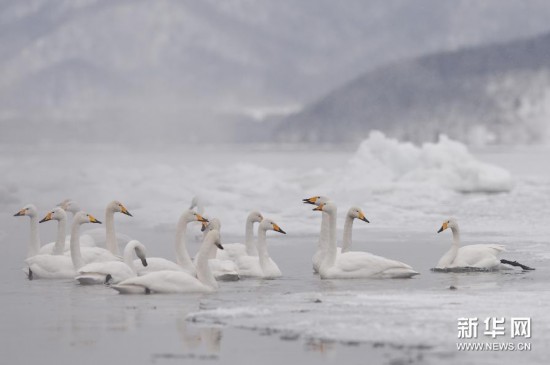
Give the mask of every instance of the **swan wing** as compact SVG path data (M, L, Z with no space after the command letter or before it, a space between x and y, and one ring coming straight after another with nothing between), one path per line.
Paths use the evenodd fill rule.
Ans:
M238 272L241 277L263 277L263 272L259 262L259 258L254 256L243 255L237 259Z
M234 262L230 260L210 259L209 264L210 269L216 280L228 281L232 281L239 280L238 266Z
M33 273L33 278L52 279L65 279L74 278L76 273L73 266L71 258L61 255L47 255L36 255L25 260L26 265Z
M246 247L243 243L229 243L223 245L224 249L222 250L217 250L216 254L216 258L222 260L231 260L237 262L238 258L243 256L247 256Z
M489 269L500 265L500 261L499 256L502 252L506 251L505 246L496 244L479 244L475 245L462 246L458 251L457 255L451 266L452 267L468 267L485 268Z
M154 257L150 258L148 256L147 261L148 266L144 267L140 259L134 260L134 266L139 276L158 271L185 271L182 267L176 263L166 259L158 257Z
M336 276L349 278L358 277L356 278L367 277L410 277L418 274L418 272L414 271L411 266L399 261L389 259L365 252L352 251L343 253L337 256L336 260L334 273Z
M159 293L179 293L202 292L212 291L213 289L208 287L203 284L196 278L184 272L172 271L156 271L149 274L128 279L121 282L117 285L111 287L121 293L126 293L132 287L137 289L142 288L145 293L145 288L149 291Z
M87 281L87 279L93 279L94 283L101 284L105 283L107 275L111 275L112 279L112 283L117 283L135 276L136 275L129 266L122 262L118 261L113 261L109 262L96 262L85 265L78 271L79 275L75 278L80 282Z

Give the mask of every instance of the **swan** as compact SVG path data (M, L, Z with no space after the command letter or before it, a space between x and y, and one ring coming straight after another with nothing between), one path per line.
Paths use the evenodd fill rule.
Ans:
M216 252L219 250L210 250L209 262L210 269L217 280L222 281L234 281L239 280L238 268L236 264L231 260L227 260L216 258ZM209 223L203 222L202 230L205 238L209 231L214 230L220 231L221 227L221 223L218 218L209 219ZM225 251L225 244L224 249ZM196 264L196 257L195 262Z
M77 270L81 268L85 263L82 256L79 244L79 229L81 224L88 223L102 223L91 215L84 212L78 212L74 218L71 227L70 257L65 255L54 255L42 254L31 257L25 260L28 267L28 276L30 280L37 278L50 279L61 279L74 278ZM54 214L48 214L42 221L66 219L66 213L61 209Z
M81 211L80 205L75 201L71 199L66 199L56 205L58 207L60 207L67 212L71 213L73 217L80 211Z
M458 224L456 220L451 218L444 222L437 233L440 233L450 227L453 237L453 242L449 251L441 257L435 269L470 268L474 268L491 270L506 269L511 269L503 264L514 266L518 266L525 270L534 270L524 265L499 258L500 254L506 251L505 246L497 244L481 244L469 245L460 247L460 232Z
M27 252L27 259L38 254L40 249L40 240L38 228L38 212L36 206L29 204L25 206L20 210L13 215L17 217L22 216L28 216L30 219L30 239Z
M117 236L115 232L114 221L114 213L118 212L133 217L124 205L118 201L115 200L110 202L107 206L105 212L105 218L106 248L113 254L118 256L120 255L117 240Z
M197 264L197 278L183 271L171 271L167 270L154 272L122 281L117 285L111 287L122 294L147 294L152 292L157 293L181 293L204 292L211 292L217 290L218 285L210 269L208 263L210 252L216 248L223 249L221 244L219 231L213 230L208 232L202 243L196 260Z
M267 248L266 239L266 233L269 229L283 234L287 234L275 222L265 217L260 223L258 229L258 240L257 244L258 248L258 257L248 255L239 257L238 262L239 275L243 277L256 277L268 279L276 278L282 276L282 274L276 263L270 258Z
M329 201L313 209L316 211L321 211L329 216L329 236L327 252L321 264L319 271L321 279L344 279L373 277L380 278L408 278L420 274L404 263L371 254L366 252L348 251L337 255L336 242L336 229L337 207L335 203Z
M147 266L146 251L145 246L137 240L131 240L125 247L123 255L124 259L124 262L117 261L103 262L93 262L82 267L78 270L78 274L75 279L82 285L87 285L102 284L106 283L115 284L127 279L137 276L137 273L134 265L133 256L134 252L139 259L143 266Z
M351 207L346 214L346 218L344 226L343 237L341 252L342 253L350 251L352 242L352 235L353 219L359 219L367 223L370 223L364 214L362 210L358 207Z
M326 253L328 242L327 244L329 233L329 226L328 217L322 213L321 223L321 227L317 249L312 259L313 269L314 273L318 273L321 264ZM328 202L330 198L323 196L314 196L314 197L303 199L302 200L304 204L310 204L314 205L319 206Z
M251 211L247 217L245 227L245 243L232 243L224 244L224 250L216 252L216 258L223 260L230 260L237 262L239 257L246 256L258 256L258 251L254 243L254 235L253 231L254 227L254 223L258 223L262 221L263 217L261 213L257 211Z
M143 275L151 272L164 270L177 271L183 271L195 276L195 267L188 253L186 245L186 235L187 225L191 222L197 221L200 222L209 222L203 216L191 210L186 210L180 217L177 224L176 231L175 245L176 253L176 263L163 258L154 257L147 259L148 266L144 267L139 260L134 262L137 268L138 275Z

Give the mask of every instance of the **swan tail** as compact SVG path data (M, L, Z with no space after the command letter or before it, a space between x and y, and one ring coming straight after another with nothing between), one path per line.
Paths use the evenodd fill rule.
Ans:
M112 285L111 288L117 291L121 294L149 294L151 293L150 289L142 286L127 284L123 284L119 285Z
M82 285L97 285L104 284L106 279L106 276L102 274L92 273L87 273L77 276L75 279Z
M510 261L505 259L502 259L499 261L503 264L520 267L524 270L526 271L531 270L535 270L535 268L532 268L525 265L521 264L516 261Z

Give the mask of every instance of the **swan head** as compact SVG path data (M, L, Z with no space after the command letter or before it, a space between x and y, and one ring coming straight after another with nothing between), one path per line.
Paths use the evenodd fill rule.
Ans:
M117 212L122 213L129 216L133 217L133 216L121 202L115 200L115 201L110 202L108 206L108 209L113 212Z
M363 212L359 207L351 207L348 211L348 216L355 219L359 219L367 223L370 223L368 219L366 218L364 213Z
M330 214L336 213L337 209L337 205L329 201L320 205L313 209L315 211L321 211Z
M101 222L91 215L83 211L79 211L74 217L73 220L73 224L78 223L76 224L94 223L101 224Z
M27 204L29 205L24 206L21 210L14 214L14 216L24 216L35 217L38 215L38 211L36 207L32 204Z
M448 228L450 228L453 230L459 229L458 228L458 224L456 220L452 218L451 218L441 224L443 225L441 227L437 232L437 233L441 233L442 232Z
M67 216L64 209L60 207L57 207L50 211L49 211L43 219L38 222L41 223L52 220L62 221L67 219Z
M261 213L257 211L253 211L248 215L247 220L253 223L258 223L262 221L263 219L263 217Z
M313 197L305 199L301 199L304 204L310 204L318 206L322 204L324 204L330 201L330 200L328 197L324 196L313 196Z
M221 227L221 223L219 219L215 218L211 219L210 218L208 222L202 222L202 226L201 231L205 231L210 232L208 231L215 230L220 231Z
M210 221L198 213L197 213L192 210L188 210L183 214L182 218L186 221L184 222L188 223L196 221L200 222L207 223Z
M145 246L140 242L136 240L133 240L128 243L129 246L131 243L135 246L134 249L136 255L141 261L143 266L147 268L148 264L146 258L147 257L146 250Z
M63 201L56 205L60 207L66 211L72 213L73 215L79 212L81 209L78 203L75 201L71 199L66 199Z
M211 229L207 234L204 240L204 241L215 245L218 249L222 250L224 249L221 243L221 240L219 231L215 229Z
M272 230L283 234L286 234L286 232L279 227L274 221L268 218L266 218L261 221L259 228L266 231L268 230Z
M201 198L200 200L199 196L194 196L192 199L189 209L193 209L193 208L197 207L197 208L202 205L201 202L202 204Z

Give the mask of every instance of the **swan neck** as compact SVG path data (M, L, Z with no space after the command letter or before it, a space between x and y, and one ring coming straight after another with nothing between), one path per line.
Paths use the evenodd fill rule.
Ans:
M80 237L79 236L79 232L80 224L76 221L74 219L71 227L70 250L71 257L75 270L77 271L83 266L83 262L81 254L80 246L79 241Z
M126 265L130 267L133 272L136 272L134 265L133 255L137 244L133 242L129 242L125 247L124 249L123 256L123 260Z
M336 259L337 252L336 239L336 220L337 216L336 211L329 213L325 212L322 214L327 214L329 217L329 238L327 244L327 253L324 260L323 265L326 269L327 268L334 266Z
M267 249L266 236L266 230L260 228L258 231L258 252L259 262L262 269L263 271L264 269L266 264L270 257Z
M351 249L352 241L352 230L354 218L348 215L347 214L344 226L343 236L342 247L342 251L340 252L346 252L350 250Z
M105 215L106 235L106 248L113 254L119 256L119 250L117 242L115 229L114 224L114 211L107 207Z
M209 265L209 258L214 251L215 253L216 247L210 240L206 239L202 243L197 255L196 262L196 272L198 280L205 285L215 289L219 286L218 285Z
M36 255L39 253L40 247L40 242L38 226L38 217L36 216L31 216L30 219L30 230L31 232L29 245L28 250L27 257L31 257Z
M460 231L458 227L451 227L451 229L453 237L453 246L457 246L457 248L460 244Z
M329 237L329 228L330 230L329 224L329 220L327 216L327 215L322 213L321 222L321 228L319 238L318 247L318 251L323 251L327 249L327 244Z
M176 233L175 247L176 253L176 260L177 264L186 269L190 269L194 272L194 267L191 259L187 250L186 243L186 239L187 221L182 217L178 222Z
M245 231L245 244L247 255L252 256L258 256L258 251L255 245L254 244L254 238L253 227L254 223L251 219L247 219Z
M67 220L65 219L61 219L58 221L57 232L56 241L53 252L54 255L62 255L65 249L65 242L66 226Z

